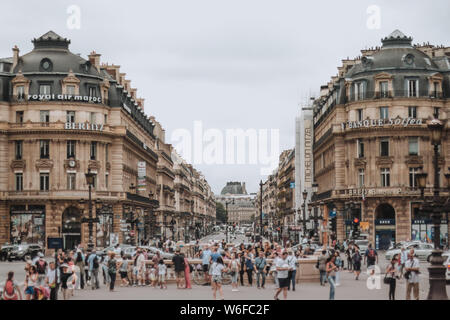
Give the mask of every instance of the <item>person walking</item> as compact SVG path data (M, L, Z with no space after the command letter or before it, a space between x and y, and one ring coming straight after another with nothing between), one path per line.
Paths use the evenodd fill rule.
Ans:
M115 253L114 251L110 253L110 258L108 261L108 266L107 264L108 269L108 273L110 281L110 286L109 291L112 292L114 291L115 281L116 281L117 269L118 262L117 261L115 258Z
M286 251L285 250L282 254L282 258L277 259L277 263L276 266L278 282L279 285L275 294L274 299L279 301L278 297L282 290L283 292L283 296L285 301L287 298L287 294L289 282L288 274L289 268L289 264L287 260L287 256L288 256Z
M60 271L58 267L57 269L55 263L56 262L52 261L49 264L49 266L46 277L46 283L49 288L50 288L50 300L58 300L57 296L60 282Z
M27 273L25 280L25 296L26 300L31 300L34 298L35 288L37 284L38 280L38 273L37 273L35 265L31 265Z
M184 271L185 279L185 289L192 289L191 282L191 266L189 263L188 259L183 254L184 258L184 263L185 267Z
M120 286L127 286L129 285L128 276L128 266L129 260L128 262L128 258L122 251L121 256L121 260L119 263L118 270L119 268L119 274L121 279L121 283Z
M2 300L22 300L22 294L18 284L14 279L14 273L13 271L9 271L7 275L7 279L4 284L3 293L1 297Z
M100 258L95 252L91 252L88 259L90 277L91 279L91 284L92 290L99 289L100 289L99 281L98 276L100 264Z
M335 298L335 291L336 271L338 268L335 263L336 256L332 255L327 259L326 268L327 278L330 285L329 301L330 300L334 300Z
M75 256L75 264L79 269L79 281L77 281L77 289L84 289L85 283L85 257L81 250L82 249L78 249Z
M337 250L335 252L335 264L337 268L336 271L336 286L340 286L340 271L343 267L343 261L340 256L340 252L341 251Z
M228 271L229 269L231 273L232 283L232 291L235 292L239 291L238 288L238 274L240 267L240 263L238 259L237 258L237 254L232 252L230 261L228 263Z
M395 300L396 278L397 280L399 278L398 274L399 270L398 259L398 255L394 255L386 269L386 273L385 277L390 280L389 281L389 291L388 296L389 294L389 300Z
M261 251L259 251L259 255L255 260L254 269L256 273L257 279L257 288L260 289L260 288L265 289L266 272L266 268L267 262L265 256L264 258L264 253L261 249ZM260 283L260 279L261 277L261 281Z
M75 278L73 277L74 273L69 268L68 264L63 263L65 264L60 265L63 270L63 271L61 275L61 287L63 295L63 300L68 300L71 295L69 289L68 283L72 278L72 285L75 285Z
M222 257L218 257L216 261L212 263L211 267L213 296L213 299L216 300L216 294L217 290L219 291L221 298L221 300L224 300L224 296L222 288L222 274L226 269L224 265Z
M205 245L200 257L202 260L202 269L204 274L205 280L205 284L203 285L207 286L210 284L211 280L209 276L209 271L211 254L212 254L211 250L210 250L208 245Z
M358 248L359 247L355 246L355 251L352 257L353 264L353 268L355 275L355 280L359 280L359 276L361 272L361 262L362 258Z
M406 300L411 300L411 291L413 290L415 300L419 300L419 283L420 265L419 260L415 257L415 253L414 249L411 249L409 254L408 259L405 263L405 269L404 267L405 272L404 276L407 281L406 294Z
M378 255L375 249L372 248L372 244L369 244L364 256L364 262L365 264L367 259L367 267L368 269L378 263Z
M287 259L288 259L288 263L290 268L288 274L289 281L288 284L288 291L290 291L291 284L292 282L292 290L295 291L296 277L297 266L298 262L296 257L292 251L290 251L290 252Z
M325 286L326 278L326 265L328 257L327 252L326 250L322 250L322 252L320 256L319 255L318 260L317 262L320 275L320 285Z
M183 289L182 284L183 280L185 277L185 272L184 274L185 268L185 262L184 258L180 253L180 249L178 248L177 247L175 255L173 256L172 261L174 266L174 270L176 275L176 279L177 289Z
M354 251L353 246L352 244L348 244L346 250L345 249L345 254L347 261L347 270L350 272L352 272L353 268L353 263L352 258Z
M245 259L245 268L248 278L248 286L252 288L253 272L255 268L252 259L251 255L248 255L248 253Z
M240 268L239 272L240 278L240 282L242 287L244 286L244 282L245 264L246 260L244 252L240 252L239 255Z

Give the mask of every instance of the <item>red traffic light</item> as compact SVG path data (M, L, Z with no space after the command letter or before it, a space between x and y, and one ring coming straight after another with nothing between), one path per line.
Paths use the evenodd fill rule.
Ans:
M354 218L353 222L356 224L360 223L359 222L359 219L358 218Z

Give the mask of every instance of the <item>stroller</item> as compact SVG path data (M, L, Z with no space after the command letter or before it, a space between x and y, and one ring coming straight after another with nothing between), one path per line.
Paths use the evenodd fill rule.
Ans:
M35 287L34 290L33 300L49 300L50 296L50 289L47 287L42 286L38 287Z

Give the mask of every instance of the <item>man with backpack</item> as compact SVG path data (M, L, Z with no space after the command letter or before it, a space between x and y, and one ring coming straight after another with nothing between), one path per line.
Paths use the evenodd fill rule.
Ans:
M366 263L366 258L367 260L367 268L369 268L372 266L373 266L378 263L378 256L376 250L372 248L372 244L369 244L364 256L364 263Z
M91 252L88 259L89 267L89 274L90 272L92 290L99 289L100 287L98 278L98 274L100 265L100 258L95 252Z

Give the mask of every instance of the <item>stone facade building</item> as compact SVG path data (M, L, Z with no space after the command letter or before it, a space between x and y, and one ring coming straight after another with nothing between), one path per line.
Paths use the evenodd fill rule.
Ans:
M256 209L255 202L255 198L256 194L247 194L245 183L237 182L227 182L226 186L222 190L220 196L216 196L215 199L216 201L222 203L225 208L228 201L228 223L231 225L235 225L252 224L255 219L255 214L258 215Z
M100 64L100 54L93 52L85 59L69 51L70 41L51 31L33 41L35 49L21 56L16 45L11 58L0 59L0 243L39 243L46 246L48 238L62 238L64 248L71 248L80 243L85 246L88 241L88 225L81 220L88 216L88 187L85 176L88 170L96 175L92 189L93 215L99 220L94 225L93 240L96 247L105 247L115 242L142 243L161 233L163 214L175 215L174 163L171 158L172 146L166 143L164 131L158 121L144 114L144 99L137 98L137 90L132 87L118 65Z
M412 39L397 30L382 40L382 47L362 51L362 57L352 60L343 60L343 65L338 68L338 74L325 86L321 87L321 96L314 101L314 178L318 185L318 191L313 200L316 206L322 201L330 210L337 208L337 239L341 241L348 238L353 217L358 217L367 228L369 239L378 248L386 248L390 243L412 239L428 240L431 236L431 216L419 212L420 199L415 178L416 173L423 171L428 173L426 195L431 193L433 182L433 151L430 141L430 133L425 123L436 114L442 120L447 120L449 115L450 73L450 48L438 47L427 45L412 45ZM443 177L450 165L450 140L445 126L439 159L441 186L446 188ZM448 239L448 221L443 215L441 235L443 239Z

